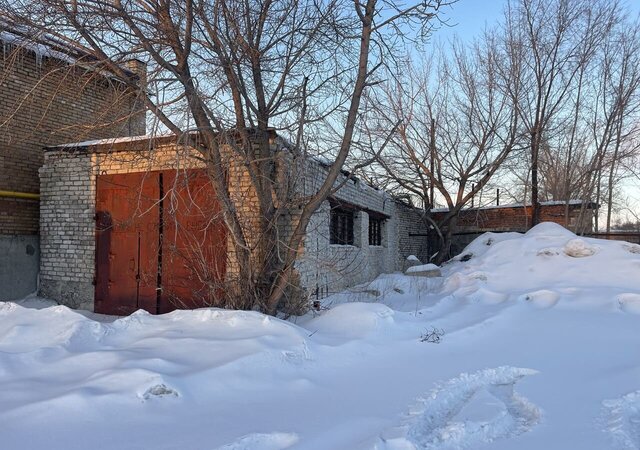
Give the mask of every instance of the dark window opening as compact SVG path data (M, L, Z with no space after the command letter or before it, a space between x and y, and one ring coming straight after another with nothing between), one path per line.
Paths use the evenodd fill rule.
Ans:
M330 223L331 230L330 237L330 244L347 245L354 245L354 234L353 230L354 220L354 212L350 210L336 207L331 210Z
M369 246L382 246L382 235L383 219L369 217Z

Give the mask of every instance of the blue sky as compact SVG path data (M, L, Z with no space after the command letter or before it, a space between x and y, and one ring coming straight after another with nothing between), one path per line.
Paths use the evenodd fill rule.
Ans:
M501 20L507 0L459 0L453 6L443 8L444 18L448 19L451 26L444 26L435 32L432 38L432 43L445 42L457 36L464 41L468 41L479 35L487 25L491 26ZM624 194L628 200L628 207L634 209L636 213L640 212L640 179L630 178L624 181ZM630 9L631 14L640 14L640 0L623 0L623 4ZM619 216L624 219L627 214L624 210L619 212Z
M481 33L485 26L494 24L501 19L502 15L503 9L507 2L506 0L457 0L459 1L451 6L444 7L445 18L449 19L451 27L444 27L438 30L433 38L447 40L457 35L457 36L464 40L469 40ZM640 14L640 1L636 0L627 0L623 2L630 8L633 13Z
M436 32L439 39L449 39L456 35L464 40L469 40L481 33L486 24L492 25L500 19L506 0L460 0L452 6L444 7L443 12L446 14L442 17L448 20L451 26L445 26Z

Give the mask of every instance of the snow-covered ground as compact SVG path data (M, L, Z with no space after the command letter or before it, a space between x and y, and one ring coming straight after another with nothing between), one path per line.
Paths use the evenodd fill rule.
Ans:
M255 313L208 309L153 316L141 311L125 318L100 318L58 306L37 309L13 303L0 303L0 449L323 449L367 449L390 450L429 449L640 449L640 245L579 238L558 226L543 223L526 234L485 234L464 251L472 258L444 265L442 279L384 275L363 288L326 299L323 311L289 322Z

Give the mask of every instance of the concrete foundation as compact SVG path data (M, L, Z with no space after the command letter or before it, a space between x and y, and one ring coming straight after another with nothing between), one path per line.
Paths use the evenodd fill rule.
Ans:
M0 235L0 301L4 301L20 299L37 290L40 253L39 246L39 237L36 235Z
M38 293L43 298L54 299L58 302L71 308L92 311L94 310L94 305L93 298L95 289L92 283L88 282L76 281L54 280L43 279L40 285Z

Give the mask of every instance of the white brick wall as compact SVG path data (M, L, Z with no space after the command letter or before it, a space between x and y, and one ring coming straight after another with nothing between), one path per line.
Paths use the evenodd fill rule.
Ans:
M41 249L40 272L40 295L55 299L72 307L93 309L93 278L95 237L94 232L95 196L95 184L92 176L91 155L83 153L65 153L48 156L39 172L41 185L40 217Z
M371 280L381 274L402 270L404 261L409 254L415 254L420 258L426 259L426 237L410 236L414 233L424 234L426 230L418 211L394 200L392 196L384 191L376 189L359 180L348 180L342 175L336 183L336 187L342 185L333 197L362 209L355 214L354 223L354 245L330 245L330 206L327 200L316 213L309 226L303 257L297 263L303 284L311 295L322 297ZM307 166L301 185L302 192L307 195L317 191L328 169L316 161L310 161ZM384 214L390 218L384 220L382 246L369 246L368 238L369 226L368 210Z

